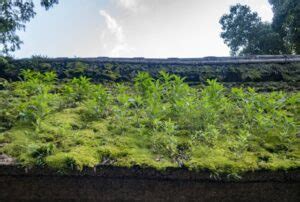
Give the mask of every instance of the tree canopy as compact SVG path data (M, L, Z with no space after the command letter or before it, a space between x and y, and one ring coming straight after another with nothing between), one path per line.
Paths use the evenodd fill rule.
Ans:
M221 36L224 40L226 44L230 47L231 51L231 55L239 55L262 54L285 54L289 53L289 49L285 45L284 41L280 35L280 34L274 31L270 23L263 22L256 12L252 12L249 6L245 5L238 4L230 7L230 13L222 16L219 22L222 26L222 31Z
M8 54L20 48L22 42L20 38L16 32L19 30L25 30L25 24L31 20L36 14L34 10L35 5L33 0L0 0L0 54ZM41 6L47 10L53 6L53 5L58 3L58 0L41 0L40 2Z
M283 39L284 39L285 43L293 53L300 54L300 1L298 0L269 0L269 2L272 6L274 16L272 24L272 28L277 32L278 32Z

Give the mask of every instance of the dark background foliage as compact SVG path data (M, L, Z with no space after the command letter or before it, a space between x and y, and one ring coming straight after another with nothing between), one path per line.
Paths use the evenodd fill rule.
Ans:
M251 11L250 6L238 4L230 7L229 13L222 16L219 23L222 25L222 31L221 36L226 44L231 48L231 55L258 55L267 54L271 55L290 54L300 54L300 0L271 0L269 1L272 6L274 14L273 22L269 23L267 22L263 22L256 12Z
M0 77L9 80L17 80L21 69L30 69L44 72L49 71L55 71L58 75L59 79L68 79L82 75L90 78L95 82L105 83L110 82L120 82L122 81L131 82L138 72L143 71L149 72L152 76L156 78L159 71L163 71L185 77L186 82L192 85L197 85L205 83L207 79L216 79L228 87L232 86L240 85L256 87L261 90L267 91L276 90L299 90L299 84L300 80L299 76L300 66L300 62L283 63L275 62L271 63L247 64L227 64L223 63L215 64L180 64L175 61L170 63L169 59L159 63L134 61L136 59L130 59L126 62L121 62L114 58L110 62L100 59L66 59L68 58L53 59L37 57L30 59L15 60L10 58L0 58Z

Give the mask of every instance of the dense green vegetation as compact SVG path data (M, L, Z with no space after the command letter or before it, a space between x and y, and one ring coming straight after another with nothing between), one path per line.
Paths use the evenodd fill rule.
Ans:
M245 5L238 4L230 7L230 13L223 15L219 22L222 26L222 30L221 36L226 44L230 47L231 51L231 55L260 55L267 54L274 55L287 54L291 54L291 50L286 46L284 41L279 33L275 32L272 28L271 23L267 22L263 22L256 12L252 12L249 6Z
M117 83L105 86L92 83L89 78L83 76L64 81L59 81L55 73L51 72L42 73L29 70L23 70L20 77L21 81L11 82L2 79L0 89L0 134L1 152L16 158L23 166L48 166L59 170L80 169L97 165L132 166L142 166L163 169L169 167L186 167L197 170L208 169L212 172L233 174L252 170L269 169L274 170L300 168L300 162L299 121L299 110L300 92L287 94L283 92L258 93L252 88L245 89L237 88L227 89L214 80L208 80L206 86L200 89L190 87L178 76L160 72L158 79L153 79L148 73L140 72L135 78L133 83Z
M293 52L297 54L300 54L300 1L298 0L269 0L269 2L272 6L272 8L274 15L272 25L273 29L280 34L280 35L284 40L285 42L292 51Z
M92 59L70 58L55 59L39 57L37 56L30 59L26 59L16 60L9 58L0 57L0 77L10 80L18 81L21 70L26 69L43 72L52 71L56 72L59 80L71 79L74 77L85 76L91 78L92 82L100 83L132 81L139 71L147 71L153 77L157 79L160 71L164 71L184 77L186 82L192 85L204 84L209 79L216 79L221 83L227 87L237 87L241 86L248 87L254 87L259 91L272 91L276 90L293 91L300 90L300 62L280 63L239 64L217 64L213 65L189 64L177 64L175 60L169 65L166 61L156 64L149 62L137 62L132 59L128 62L122 62L115 60L109 62L105 62L97 58Z
M270 5L271 4L274 15L272 22L263 22L256 12L251 11L250 7L246 5L237 4L230 7L229 12L223 15L219 21L222 27L221 37L224 39L224 43L231 49L231 55L259 55L268 54L272 55L291 54L300 54L300 0L269 0Z

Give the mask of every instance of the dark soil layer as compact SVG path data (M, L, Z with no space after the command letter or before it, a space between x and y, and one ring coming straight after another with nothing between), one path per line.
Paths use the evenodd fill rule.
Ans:
M182 169L170 169L163 172L152 169L132 168L100 167L80 172L71 172L67 174L60 174L44 169L25 170L14 166L0 166L0 200L4 201L35 200L50 200L65 199L100 201L109 200L122 201L127 200L131 201L135 200L152 201L240 201L300 201L300 174L299 170L287 172L280 171L272 172L263 171L245 174L242 179L238 180L223 178L212 178L209 173L203 172L198 173Z
M225 58L218 58L214 57L210 58L194 59L154 59L134 58L130 59L106 58L75 58L71 59L65 58L52 59L37 57L30 59L13 60L11 59L0 58L0 77L7 79L17 80L21 69L32 69L42 71L56 71L60 79L77 77L83 75L93 79L94 82L108 82L131 81L139 71L148 71L153 77L157 76L159 71L165 71L169 73L178 75L186 78L186 82L195 85L205 83L207 79L215 79L230 86L252 86L264 91L281 90L299 90L300 82L300 56L256 56L246 58L241 57Z

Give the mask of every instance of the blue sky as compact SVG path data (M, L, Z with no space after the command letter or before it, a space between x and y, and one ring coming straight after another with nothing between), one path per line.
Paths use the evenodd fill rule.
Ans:
M34 0L36 3L37 14L35 18L27 24L26 32L19 32L20 36L24 43L19 51L16 51L14 55L19 58L29 57L33 55L42 55L52 57L96 57L100 56L119 57L192 57L217 56L225 56L229 54L229 50L220 37L221 28L218 22L220 17L226 12L228 12L229 6L238 3L246 4L250 6L252 10L257 11L264 21L270 21L272 18L272 12L267 0L150 0L60 0L60 4L47 11L38 6L38 0Z

